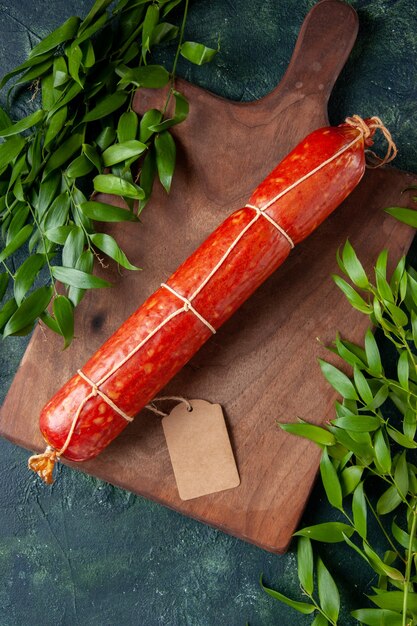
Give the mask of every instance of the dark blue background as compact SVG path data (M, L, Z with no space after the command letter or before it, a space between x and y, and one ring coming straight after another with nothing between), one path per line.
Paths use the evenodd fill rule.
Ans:
M294 597L300 599L294 551L277 557L177 514L163 507L61 466L56 484L48 489L26 470L27 452L1 440L0 445L0 510L0 626L58 625L115 626L122 624L144 626L243 626L247 621L252 626L310 624L312 617L303 617L265 595L257 582L262 571L267 582ZM349 114L380 115L393 134L400 150L396 166L417 172L417 78L417 6L414 0L352 1L359 14L360 28L357 43L333 93L329 106L331 123L338 123ZM304 0L200 0L192 3L185 37L215 47L220 34L221 51L212 64L199 68L180 62L179 73L192 82L231 99L248 101L264 96L278 83L286 68L304 15L316 3ZM0 71L2 75L24 59L32 46L72 14L86 15L91 2L65 0L0 3ZM339 581L345 612L362 605L373 581L369 571L342 546L321 546L320 553ZM0 401L5 396L28 339L11 338L0 344ZM328 519L332 516L319 486L310 499L304 523ZM342 618L343 625L354 623L349 617Z

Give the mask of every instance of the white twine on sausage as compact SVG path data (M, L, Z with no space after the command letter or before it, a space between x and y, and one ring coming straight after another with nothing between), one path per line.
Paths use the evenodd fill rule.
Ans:
M49 459L52 463L64 453L69 445L82 410L87 402L98 395L119 415L128 422L135 419L121 410L99 387L103 384L133 356L156 334L170 321L182 313L191 312L214 334L217 330L193 307L192 302L220 268L245 234L258 220L262 216L285 238L291 249L295 245L290 236L266 211L269 207L286 194L351 148L360 139L365 139L371 134L368 126L358 115L346 119L346 123L354 127L359 131L359 135L329 158L303 176L288 187L280 192L261 207L250 204L246 204L244 208L250 208L256 212L254 218L247 224L233 241L217 263L202 282L188 298L184 297L166 283L161 283L161 287L166 289L178 298L184 302L183 306L171 313L157 326L115 366L97 382L92 381L81 369L77 371L78 375L91 386L92 390L81 402L73 419L66 439L59 452L49 445L43 454L30 457L28 463L35 466L40 459L45 458ZM390 153L386 155L385 159L381 159L379 166L393 159L396 153L396 149L389 132L383 125L379 118L373 117L374 125L372 127L381 129L388 142ZM163 414L150 404L146 406L155 412ZM187 402L185 399L177 397L166 397L165 399L176 399ZM44 475L40 470L33 468L45 479ZM392 144L395 149L395 153L392 157Z

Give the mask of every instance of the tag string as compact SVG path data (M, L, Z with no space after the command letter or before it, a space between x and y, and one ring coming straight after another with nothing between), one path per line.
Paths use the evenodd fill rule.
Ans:
M158 397L154 398L152 402L144 407L155 414L162 417L167 417L168 414L158 409L155 404L156 402L169 401L176 401L179 403L183 402L186 406L187 411L192 412L193 408L190 402L186 398L179 396L165 396L163 397Z
M91 391L81 402L73 418L65 442L59 451L48 445L43 454L31 456L28 461L29 468L37 472L45 482L52 482L52 471L55 461L66 451L69 446L82 411L87 402L94 397L98 396L126 421L131 422L134 418L123 411L99 388L128 361L154 336L173 319L179 315L190 312L196 317L215 335L216 330L208 320L193 306L192 302L222 266L248 230L263 216L285 239L291 248L294 248L294 242L290 235L265 211L279 199L337 158L343 153L348 150L360 139L369 137L371 133L367 125L360 117L355 115L351 118L347 118L346 123L355 127L359 131L359 135L353 140L315 168L283 190L261 207L246 203L245 207L255 211L255 215L241 231L230 245L217 263L191 295L187 298L183 296L166 283L162 283L161 287L169 291L184 303L181 307L175 310L165 318L120 361L98 381L91 380L80 368L77 372L78 376L91 386ZM373 124L372 128L381 130L395 154L380 160L379 166L393 159L396 153L396 148L388 131L379 118L371 118ZM150 403L145 407L158 414L165 415ZM184 398L174 397L157 398L159 400L176 399L180 401L187 402Z

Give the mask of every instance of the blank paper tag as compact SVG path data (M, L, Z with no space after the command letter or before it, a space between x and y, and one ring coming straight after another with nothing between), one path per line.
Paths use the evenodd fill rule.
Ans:
M181 500L186 500L236 487L241 484L229 438L221 406L202 400L191 400L192 411L188 410L186 404L182 402L175 407L170 414L162 419L163 428Z

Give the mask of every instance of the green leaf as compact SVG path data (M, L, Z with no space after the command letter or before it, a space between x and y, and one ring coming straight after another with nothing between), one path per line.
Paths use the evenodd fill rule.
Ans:
M46 262L46 258L45 255L39 254L36 253L27 258L20 266L15 275L14 284L14 295L17 305L20 306L24 297L29 289L31 288L39 272Z
M392 534L399 544L407 550L409 549L410 541L410 535L399 527L393 519L391 528L392 530ZM413 552L417 552L417 538L414 537L411 543Z
M113 143L116 137L116 132L114 128L108 126L103 129L99 135L96 140L96 145L103 151L110 145ZM86 155L90 158L88 154L86 151Z
M333 434L328 430L315 425L303 423L290 423L286 424L278 423L279 426L285 431L308 439L320 445L329 446L335 445L336 440Z
M82 22L80 26L79 32L81 33L85 32L88 27L92 24L97 22L98 19L101 19L103 13L113 0L96 0L89 12Z
M74 321L73 306L68 298L59 294L53 301L53 311L60 333L64 339L64 349L70 345L74 335Z
M117 130L117 134L118 142L121 143L136 139L138 127L138 118L137 114L133 111L129 111L123 113L120 117L118 123Z
M313 580L313 552L310 540L305 537L300 537L298 541L297 560L297 567L299 580L302 587L310 596L313 592L314 585Z
M123 66L118 67L115 71L121 78L120 84L124 86L125 85L133 84L137 87L154 88L161 88L168 84L170 76L167 70L162 65L147 65L135 68L130 68Z
M9 274L5 273L1 273L3 274L0 274L0 303L3 298L7 290L7 289L9 282Z
M19 249L28 239L33 231L33 227L31 224L27 224L22 228L14 238L0 253L0 263L6 259Z
M153 31L159 20L159 7L155 5L150 5L147 9L145 17L143 22L142 33L142 57L145 62L146 60L146 53L150 51L150 43Z
M0 310L0 330L2 329L15 312L17 308L16 300L13 298L6 302Z
M171 186L173 174L175 166L176 154L176 149L174 140L169 131L165 131L155 137L155 142L156 162L158 174L161 183L167 192L169 193Z
M359 622L368 626L403 626L402 615L400 614L389 610L373 609L365 609L367 608L353 611L351 613L353 617L359 621Z
M73 268L56 266L52 266L52 273L54 278L67 285L76 287L77 288L86 289L107 287L111 286L109 282L98 277L80 270Z
M303 602L296 601L289 598L279 592L264 586L261 575L260 584L263 590L269 595L294 609L303 614L312 614L315 610L315 606L311 604Z
M14 86L20 85L25 83L34 81L41 77L50 69L53 64L53 59L51 58L46 60L42 63L36 65L30 69L27 70L14 84Z
M107 255L114 260L120 265L127 269L132 270L136 270L140 269L129 262L124 252L120 248L117 243L110 235L102 233L95 233L90 237L93 244L99 249Z
M318 613L311 624L311 626L329 626L329 622L328 621L324 616L323 614L319 613Z
M118 91L113 94L107 95L102 98L92 110L87 113L84 117L82 121L84 122L89 122L97 120L107 116L114 112L122 106L125 102L128 96L126 92L122 91Z
M343 511L342 500L342 492L340 483L335 469L328 455L327 449L325 447L320 464L320 471L323 484L329 502L336 508Z
M48 240L60 245L64 245L65 242L75 225L65 225L52 228L45 231L45 235Z
M403 608L404 595L402 591L390 591L378 594L374 596L369 596L369 599L380 608L401 612ZM407 602L408 612L417 613L417 594L415 593L409 592L407 598Z
M81 66L83 58L83 54L81 48L74 41L68 50L66 50L66 54L68 58L68 67L70 75L75 82L79 84L81 88L84 88L83 82L80 78L79 73Z
M386 212L394 217L398 220L413 227L413 228L417 228L417 211L413 209L404 208L400 207L390 207L385 209Z
M218 52L218 50L207 47L203 44L189 41L186 41L181 45L180 54L189 61L195 64L200 66L206 63L211 61Z
M36 57L27 59L27 60L15 68L10 72L3 77L0 83L0 89L2 89L7 82L14 76L22 72L27 69L36 67L48 61L51 55L49 53L45 53Z
M366 539L367 533L367 510L366 503L363 486L363 482L361 482L356 488L353 495L352 505L353 519L355 528L359 534L363 539Z
M138 156L148 149L145 143L135 140L130 140L125 142L112 145L104 151L102 156L104 164L107 167L123 162L130 158Z
M66 267L74 267L76 262L83 251L85 243L85 236L84 232L82 228L78 226L74 226L68 236L65 242L62 252L62 264Z
M63 165L73 156L75 152L81 148L84 135L75 133L70 136L67 140L62 143L56 151L52 153L46 165L44 172L44 179L53 171L59 168Z
M340 476L341 483L343 496L344 497L348 495L353 492L359 483L361 479L363 472L364 467L355 465L351 465L343 469L343 470Z
M402 256L395 269L391 277L390 286L393 292L397 294L400 287L402 276L403 278L404 274L406 260L405 256Z
M373 459L373 449L369 442L357 441L346 431L342 429L338 428L333 428L332 432L335 436L339 444L343 446L348 450L353 452L360 460L366 463L370 463ZM357 433L358 436L361 433Z
M73 38L76 34L81 20L77 17L70 17L67 21L42 40L41 42L32 49L29 55L29 59L43 54L57 47L61 44Z
M68 111L67 105L59 109L49 118L44 143L45 148L49 146L51 142L55 140L64 126L67 119Z
M394 510L401 504L402 500L395 486L391 486L382 494L377 503L377 513L380 515L384 515Z
M302 536L307 538L325 543L335 543L344 541L344 535L349 537L353 534L354 530L351 526L341 522L327 522L304 528L294 533L294 536Z
M26 203L19 206L20 203L16 205L13 217L7 229L6 245L10 244L25 224L27 220L29 213L29 207Z
M319 359L319 363L323 374L327 380L337 392L341 394L343 398L354 400L358 400L359 399L355 389L350 379L345 374L329 363Z
M83 144L82 149L83 147L83 152L85 155L90 161L98 171L100 174L102 171L102 163L99 155L96 149L92 146L88 144Z
M375 571L380 574L385 575L394 580L402 582L404 581L404 577L402 573L398 570L385 563L378 555L375 551L374 552L368 543L364 541L363 544L364 551L370 563Z
M368 366L369 371L372 376L377 377L381 376L382 370L382 366L381 359L379 351L373 332L368 327L365 337L365 348Z
M408 392L409 386L409 367L408 354L405 350L401 352L399 359L397 367L398 379L402 387Z
M178 36L179 28L171 24L166 22L162 22L157 24L153 30L150 42L151 46L164 42L170 41L174 39Z
M17 134L6 141L0 144L0 170L2 170L16 158L21 151L25 145L25 139Z
M378 469L382 474L386 474L390 473L391 469L391 459L390 448L385 439L383 431L379 430L375 435L374 441L375 459L375 463Z
M375 274L386 278L387 270L388 252L385 248L384 250L382 250L378 256L377 261L375 267Z
M336 426L354 432L371 432L376 430L380 428L381 422L377 417L366 415L360 415L346 416L333 420L332 423Z
M175 100L175 108L173 117L155 125L149 127L150 130L156 132L160 132L164 131L173 126L182 122L187 118L189 111L189 104L186 98L181 94L174 90L172 92L174 96Z
M76 38L73 43L76 45L80 45L86 42L87 46L92 48L91 41L92 36L105 26L108 21L108 18L106 12L99 17L90 25L86 27L85 20L81 25ZM84 60L84 67L92 67L96 61L94 57L92 64L87 64ZM92 52L87 52L87 58L91 53Z
M9 137L13 135L16 135L25 131L41 122L44 118L45 114L43 110L39 110L35 112L15 123L1 130L0 131L0 137Z
M58 90L68 83L70 79L70 78L69 74L60 70L56 70L55 72L54 70L54 80L53 87Z
M395 441L401 446L406 448L413 449L417 448L417 443L407 437L401 433L387 426L387 431L390 437Z
M320 558L318 558L317 565L318 590L321 607L328 617L335 622L336 622L338 618L340 607L340 596L336 585L331 575Z
M373 395L368 383L365 377L356 365L354 365L354 380L356 388L358 391L360 396L365 404L371 404L373 400Z
M369 283L368 279L363 267L348 239L344 246L342 254L342 260L346 273L354 284L360 288L365 289L368 287Z
M405 312L399 307L389 302L385 302L387 308L395 324L402 327L408 325L408 318Z
M39 187L39 195L35 205L38 217L42 219L45 215L52 202L56 197L61 184L61 172L55 171L45 178L43 180Z
M52 287L43 286L37 289L33 292L24 300L11 317L4 328L3 335L5 337L14 334L33 325L34 322L47 307L51 299L53 291Z
M161 121L162 117L162 112L156 109L148 109L144 114L140 122L140 141L145 142L153 135L153 131L149 128L156 125Z
M366 314L371 314L372 308L366 302L344 279L337 275L332 275L332 277L337 286L342 290L352 307Z
M362 360L356 353L349 349L347 342L340 339L339 335L337 335L335 342L337 352L342 359L352 366L356 364L361 369L365 367L365 363Z
M8 114L0 107L0 129L2 129L6 128L11 125L12 125L12 121Z
M94 47L91 41L92 40L88 40L82 48L83 52L83 60L82 64L85 69L92 68L95 64L96 60L95 56ZM95 27L98 25L94 25Z
M81 255L77 261L76 265L76 269L80 270L89 274L91 274L93 270L94 258L93 253L89 250L85 250ZM68 290L68 297L75 307L78 305L82 299L85 293L85 289L75 288L77 287L70 286Z
M404 450L397 460L396 466L394 474L394 481L398 490L402 495L404 497L406 497L408 492L409 486L409 482L408 467L406 457L406 451Z
M54 113L62 107L68 104L78 96L82 90L79 84L74 82L69 82L65 88L62 93L54 103L49 107L45 104L43 104L43 108L49 110L48 119L50 119Z
M96 221L107 222L134 221L138 221L138 219L134 213L123 208L118 207L95 201L88 201L81 204L80 208L84 215L91 219Z
M144 193L142 189L135 184L131 183L124 179L112 174L108 174L106 175L99 175L94 178L93 182L95 191L116 195L118 195L140 200L144 197Z
M66 172L67 176L74 179L85 176L93 170L94 166L88 158L83 154L81 154L72 161L68 167Z

